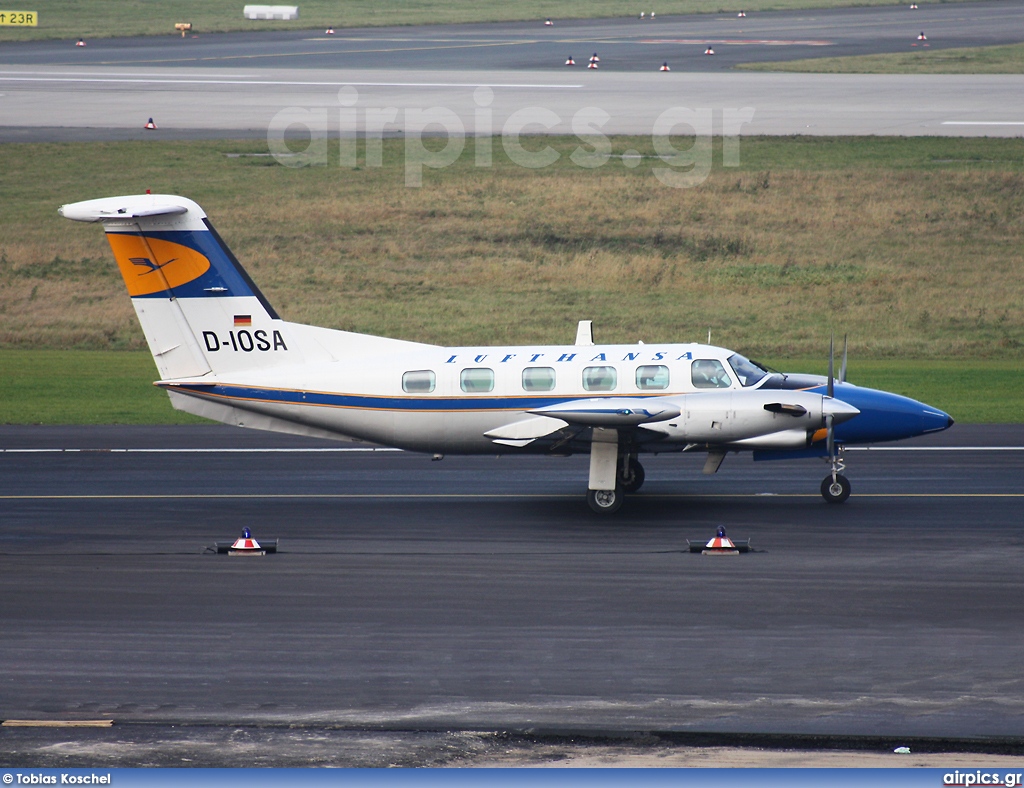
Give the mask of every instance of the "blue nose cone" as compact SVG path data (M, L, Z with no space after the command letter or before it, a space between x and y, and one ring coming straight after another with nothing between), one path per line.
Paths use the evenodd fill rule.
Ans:
M835 386L835 397L855 406L862 412L847 422L837 425L835 429L836 440L856 444L899 440L948 429L955 421L943 411L912 399L895 394L846 384Z

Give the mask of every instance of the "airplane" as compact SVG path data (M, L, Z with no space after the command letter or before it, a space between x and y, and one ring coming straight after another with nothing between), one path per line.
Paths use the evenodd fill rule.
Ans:
M175 409L232 425L323 438L363 442L434 455L528 453L555 456L590 453L587 503L597 513L613 513L644 484L643 453L706 452L703 473L716 474L728 452L752 451L755 460L821 456L830 466L819 490L827 503L843 503L852 492L843 461L844 446L904 439L950 428L954 420L941 410L893 393L856 386L845 381L845 358L837 381L830 349L828 376L777 373L726 348L696 343L596 344L591 321L580 321L572 346L446 347L288 322L280 317L226 245L198 204L182 196L145 194L73 202L58 209L64 218L103 226L161 377L154 384L167 392Z

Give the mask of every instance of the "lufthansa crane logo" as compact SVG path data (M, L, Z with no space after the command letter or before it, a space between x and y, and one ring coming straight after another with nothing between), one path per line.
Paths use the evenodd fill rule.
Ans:
M129 293L133 297L165 293L201 278L211 267L211 261L196 247L191 232L166 233L161 237L140 235L128 233L111 233L106 236L113 250ZM160 276L151 276L159 270Z
M143 272L139 275L146 275L154 272L178 259L179 258L173 258L163 263L158 264L153 262L151 259L143 257L132 257L128 259L134 265L148 268L149 270Z

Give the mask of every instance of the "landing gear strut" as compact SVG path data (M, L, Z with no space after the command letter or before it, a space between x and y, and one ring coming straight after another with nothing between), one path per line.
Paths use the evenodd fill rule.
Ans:
M634 455L620 457L618 472L618 478L619 484L624 492L629 493L637 492L642 486L645 480L645 472L643 467Z

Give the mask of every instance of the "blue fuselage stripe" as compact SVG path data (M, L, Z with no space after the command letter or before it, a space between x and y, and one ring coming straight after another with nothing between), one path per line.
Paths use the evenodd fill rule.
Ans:
M390 397L223 385L185 385L162 384L166 389L206 397L261 402L269 404L292 404L352 409L427 412L509 411L528 411L567 401L593 399L592 395L564 395L505 397ZM628 398L632 399L646 395L631 394Z

